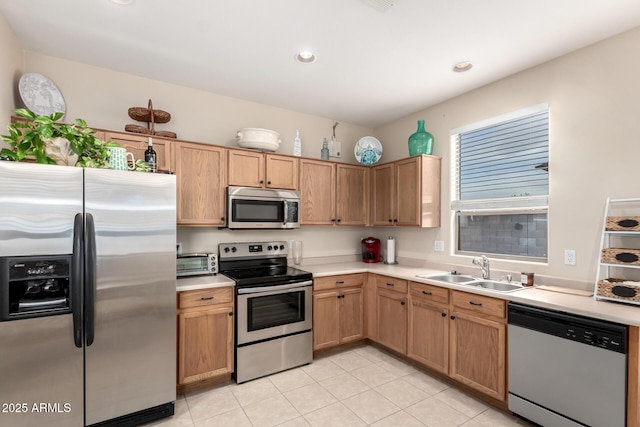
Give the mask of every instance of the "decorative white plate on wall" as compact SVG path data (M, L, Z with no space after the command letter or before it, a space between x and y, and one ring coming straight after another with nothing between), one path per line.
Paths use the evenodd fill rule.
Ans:
M54 83L44 76L37 73L27 73L22 75L19 81L19 92L23 102L28 109L38 115L50 115L56 112L66 113L66 105L62 95Z
M364 165L370 165L374 164L380 160L382 153L382 146L379 140L373 137L369 136L365 136L358 141L355 146L354 151L355 157L358 162Z

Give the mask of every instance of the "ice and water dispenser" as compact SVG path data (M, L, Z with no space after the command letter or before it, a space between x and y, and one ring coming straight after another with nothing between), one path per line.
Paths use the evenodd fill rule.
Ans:
M71 313L71 255L54 255L52 256L36 256L8 257L0 258L0 320L4 321Z

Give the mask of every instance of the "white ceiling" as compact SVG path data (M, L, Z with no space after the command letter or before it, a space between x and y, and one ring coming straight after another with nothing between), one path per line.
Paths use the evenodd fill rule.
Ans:
M14 30L24 49L197 89L370 127L375 127L579 48L640 25L640 0L399 0L384 12L369 6L365 0L136 0L132 5L120 6L107 0L0 0L0 10ZM293 55L301 49L313 50L318 58L315 64L304 65L294 62ZM467 73L452 73L453 64L464 60L473 61L473 68Z

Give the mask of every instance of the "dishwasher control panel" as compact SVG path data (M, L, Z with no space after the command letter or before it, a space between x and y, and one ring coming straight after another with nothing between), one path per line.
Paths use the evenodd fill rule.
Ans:
M620 353L627 353L626 341L627 329L625 325L572 314L529 306L510 303L508 313L508 323L554 336Z

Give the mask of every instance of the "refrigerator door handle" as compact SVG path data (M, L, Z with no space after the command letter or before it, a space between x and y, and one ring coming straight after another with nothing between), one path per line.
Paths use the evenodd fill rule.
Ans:
M85 283L85 317L86 339L86 347L91 346L94 340L95 301L96 283L96 252L95 229L93 216L88 212L86 215L86 260Z
M83 264L83 213L77 213L74 219L73 240L72 265L72 280L71 285L72 289L71 302L73 321L73 326L74 342L76 347L82 348L82 302Z

